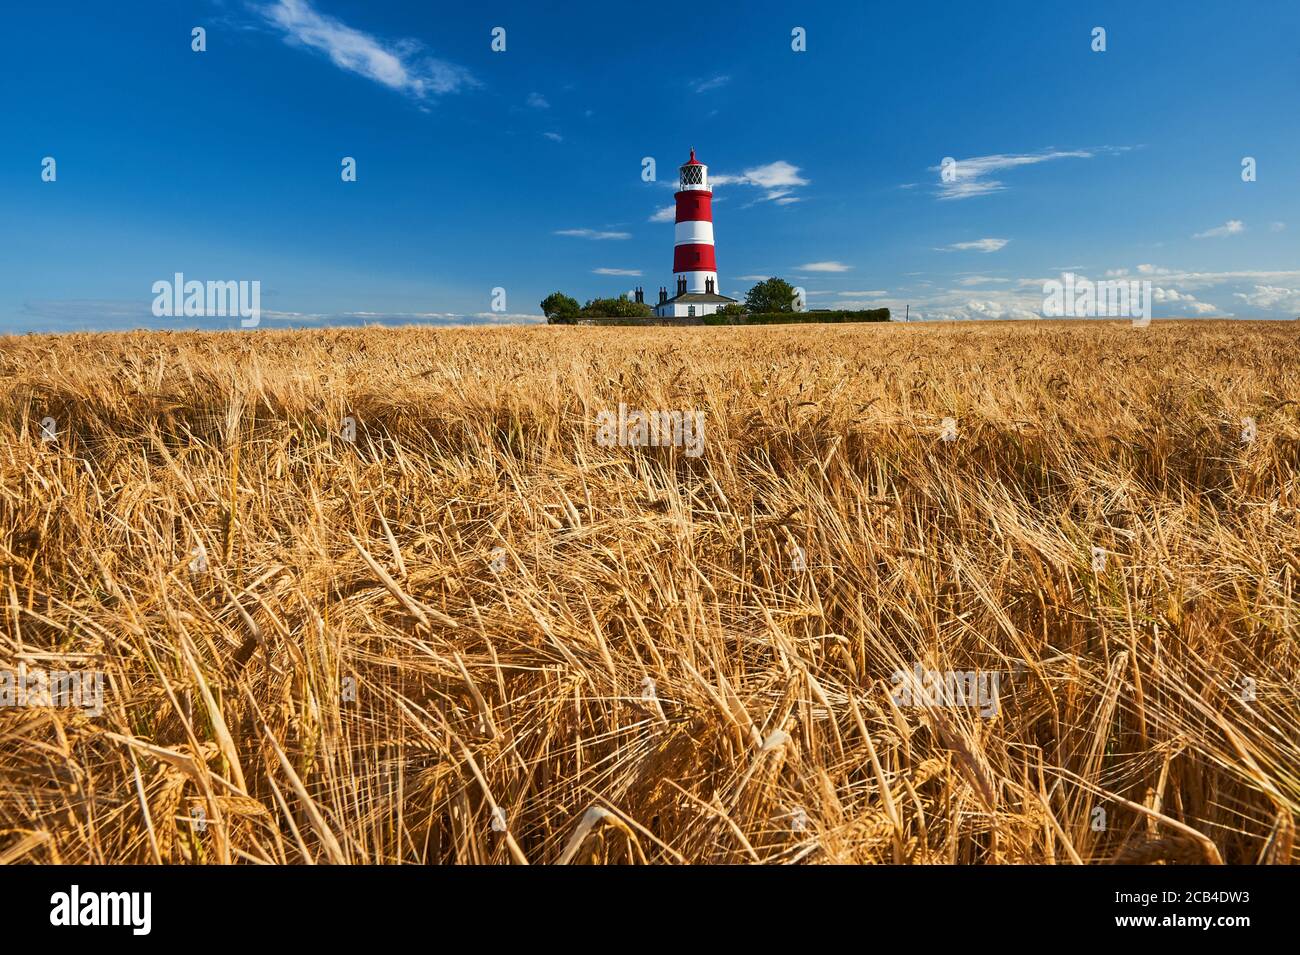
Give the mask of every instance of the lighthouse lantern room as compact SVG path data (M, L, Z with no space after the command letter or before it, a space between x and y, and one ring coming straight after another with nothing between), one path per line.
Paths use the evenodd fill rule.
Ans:
M680 167L679 189L676 193L674 267L676 286L674 295L669 297L667 288L660 288L659 300L654 310L658 317L689 318L712 314L720 307L736 300L719 294L712 217L712 192L708 179L708 167L697 160L692 148L689 160Z

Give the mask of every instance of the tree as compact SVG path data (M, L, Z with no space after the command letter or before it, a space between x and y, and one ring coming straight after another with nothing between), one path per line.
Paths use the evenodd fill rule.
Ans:
M716 314L730 316L738 316L746 314L747 308L739 303L732 302L722 306L716 310Z
M577 300L560 292L556 291L541 301L540 306L549 323L570 323L580 314L580 308Z
M776 277L772 277L753 286L746 295L746 309L752 313L792 312L795 295L793 286L784 280Z
M589 300L582 310L582 314L588 317L649 317L653 315L653 311L649 305L632 301L625 294L617 298L608 298Z

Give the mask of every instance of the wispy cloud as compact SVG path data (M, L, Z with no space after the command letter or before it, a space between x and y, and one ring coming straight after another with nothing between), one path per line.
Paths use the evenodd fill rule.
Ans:
M642 276L642 270L636 269L629 269L609 268L604 267L593 269L593 274L613 276Z
M976 251L984 253L990 253L998 251L1007 245L1010 240L999 238L983 238L978 240L954 243L946 247L936 249L936 251Z
M809 263L796 267L796 271L810 272L833 273L847 272L853 267L837 261L821 261Z
M698 80L693 83L692 87L695 93L701 93L716 89L726 85L731 81L730 75L723 75L719 74L705 80Z
M1239 220L1229 220L1222 225L1202 232L1196 233L1192 235L1192 239L1200 239L1218 237L1223 237L1240 234L1246 230L1243 221Z
M631 238L631 233L615 231L600 231L585 228L573 229L555 230L554 235L583 238L594 240L622 240Z
M1075 150L1048 150L1027 154L999 154L958 159L950 164L943 163L930 167L930 171L939 173L940 179L936 193L939 200L954 200L971 198L1005 190L1007 185L995 175L1011 169L1062 159L1089 159L1102 154L1114 154L1124 152L1132 147L1103 147Z
M800 168L783 159L770 163L745 169L741 174L710 174L710 181L713 186L740 185L754 186L765 190L765 194L753 202L772 201L784 205L799 201L799 197L792 195L794 188L808 184L809 180L801 175Z
M555 142L563 142L563 135L549 131L542 134L545 138Z
M550 103L540 94L536 92L532 92L528 96L526 100L528 106L537 109L550 109Z
M1203 272L1174 269L1148 264L1139 264L1135 269L1139 275L1190 288L1206 288L1230 282L1246 282L1264 284L1290 283L1300 281L1300 269L1290 270L1248 270L1213 272Z
M654 223L671 222L675 221L675 205L670 205L659 208L647 221Z
M322 53L341 69L364 77L403 94L422 100L479 85L469 71L459 66L423 53L423 44L410 38L386 43L333 17L318 12L308 0L277 0L255 7L268 22L283 31L285 42Z

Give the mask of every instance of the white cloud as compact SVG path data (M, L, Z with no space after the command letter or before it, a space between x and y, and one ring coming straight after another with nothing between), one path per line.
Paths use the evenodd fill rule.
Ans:
M710 183L714 186L743 185L754 186L765 190L765 194L751 203L770 201L783 205L799 201L799 197L792 195L794 188L810 184L800 173L800 168L784 160L779 160L764 165L748 168L738 175L722 173L710 175Z
M563 138L560 134L553 132L545 132L541 135L555 142L562 142Z
M528 96L526 100L528 106L537 109L550 109L550 103L540 94L536 92L532 92Z
M1242 283L1276 285L1300 281L1300 270L1200 272L1188 271L1159 267L1149 264L1137 265L1138 274L1149 277L1159 277L1166 285L1176 285L1182 288L1202 289L1235 282Z
M1277 221L1270 224L1270 231L1276 233L1284 231L1286 228L1286 222Z
M387 44L371 35L348 26L339 20L316 11L309 0L278 0L257 8L266 20L283 31L287 42L324 53L336 66L418 99L455 92L479 84L465 68L421 53L422 46L418 41L406 39Z
M585 228L573 229L555 230L554 235L584 238L595 240L623 240L631 237L631 233L614 231L600 231Z
M747 169L739 176L723 176L711 177L716 184L726 184L734 182L755 185L765 189L807 185L809 181L801 176L799 168L784 160L779 160L768 164Z
M601 268L592 269L593 274L616 276L642 276L642 270L636 269L629 269L607 268Z
M1207 230L1203 232L1193 234L1191 238L1198 239L1217 237L1223 237L1240 234L1245 231L1244 223L1240 220L1228 220L1224 225Z
M459 313L443 312L389 312L367 311L347 311L339 314L345 317L353 318L426 319L445 319L461 317ZM300 313L279 313L281 317L298 315ZM264 310L263 315L267 314Z
M940 249L936 251L978 251L984 253L990 253L998 251L1007 245L1010 240L997 238L983 238L979 240L955 243L945 248Z
M750 274L752 275L741 275L736 277L737 280L750 281L765 281L772 276L766 275Z
M675 221L675 205L670 205L659 208L647 221L654 223L669 222Z
M977 276L969 276L961 279L959 284L964 287L994 283L1006 283L1010 281L1005 278L990 277L975 275Z
M886 305L901 320L907 305L911 305L911 320L949 321L1042 319L1046 278L1025 276L1001 280L1002 284L972 288L960 277L957 287L921 289L901 300L897 294L858 306ZM1152 283L1151 297L1157 317L1222 316L1231 317L1231 313L1219 306L1199 300L1181 286L1182 277L1192 273L1179 273L1147 264L1145 270ZM1087 280L1089 276L1076 273L1076 280ZM1300 272L1297 272L1293 286L1300 285ZM985 276L973 275L974 279L994 281ZM837 302L836 307L854 307ZM1058 280L1060 276L1051 276L1049 280ZM1165 273L1156 278L1156 272Z
M837 261L823 261L810 263L795 267L797 271L816 272L832 272L837 273L851 270L852 266L846 265Z
M693 82L693 89L695 93L703 93L727 85L732 78L728 75L716 75L709 79L700 81Z
M1255 285L1252 293L1235 293L1234 297L1242 300L1252 307L1268 311L1279 310L1300 316L1300 287L1288 288L1263 285Z
M1047 150L1030 154L1000 154L958 159L949 167L951 180L944 181L945 168L942 164L930 167L930 171L939 172L940 178L936 195L941 200L965 199L1001 191L1007 186L993 175L1006 170L1066 158L1089 159L1101 154L1112 154L1127 151L1129 147L1100 147L1080 150Z
M1150 281L1155 317L1259 317L1278 319L1300 318L1300 269L1208 272L1188 271L1147 263L1128 268L1096 269L1110 280ZM951 287L918 287L874 300L844 291L844 300L833 302L836 308L887 306L900 321L907 305L911 304L911 319L916 320L1041 319L1046 281L1060 279L1060 275L1011 277L1003 284L971 286L960 272ZM1238 316L1226 305L1231 301L1247 314ZM1073 268L1079 281L1092 277ZM1205 294L1218 299L1218 303L1200 299ZM970 274L969 278L994 281L985 276Z
M261 317L273 320L286 320L315 319L324 317L322 313L307 313L290 311L268 310L261 310Z
M978 300L970 299L965 301L948 304L942 304L926 307L925 316L927 320L948 321L973 320L1024 320L1041 318L1038 308L1016 302L987 299Z
M1192 295L1172 288L1154 287L1152 291L1153 302L1167 304L1177 303L1178 308L1171 311L1189 311L1200 315L1220 313L1220 309L1209 303L1199 301Z

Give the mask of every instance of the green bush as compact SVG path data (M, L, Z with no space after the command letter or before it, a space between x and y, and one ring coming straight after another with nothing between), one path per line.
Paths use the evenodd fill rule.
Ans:
M745 307L755 314L774 312L790 313L794 311L793 304L795 298L794 287L781 278L771 277L753 286L746 296Z
M582 317L603 317L622 318L651 317L654 311L648 304L631 301L625 294L616 298L600 298L588 301L581 311Z
M546 297L539 305L549 324L573 324L580 311L577 300L558 291Z

